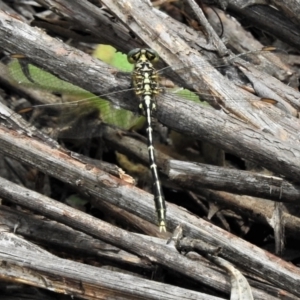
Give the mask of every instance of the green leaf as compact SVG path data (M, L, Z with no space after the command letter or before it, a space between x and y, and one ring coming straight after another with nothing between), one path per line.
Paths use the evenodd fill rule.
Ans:
M92 94L83 89L68 82L62 80L48 72L45 71L31 64L19 63L24 59L17 60L19 59L13 59L8 65L10 76L13 80L20 84L36 89L36 88L52 92L60 93L65 94L75 94L92 95ZM28 71L30 78L27 77L24 72L24 68L28 68ZM32 79L32 81L29 80Z
M102 106L101 111L101 117L105 123L112 124L121 128L125 129L129 129L142 121L143 122L144 118L135 116L132 112L122 109L115 110L108 105L105 109ZM129 72L133 70L133 65L129 63L127 59L127 55L116 51L116 49L109 45L99 45L94 52L93 56L100 59L105 62L123 71L127 71Z

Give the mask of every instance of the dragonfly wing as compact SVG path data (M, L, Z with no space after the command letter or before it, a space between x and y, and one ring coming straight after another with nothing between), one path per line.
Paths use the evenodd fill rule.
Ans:
M208 54L210 64L210 68L205 67L202 63L196 63L197 67L204 75L213 70L218 70L221 74L225 75L238 86L252 86L252 84L237 67L240 62L244 64L250 62L255 63L255 67L261 70L260 63L266 60L269 65L273 59L279 66L280 58L284 59L285 53L278 50L273 47L266 47L262 49L236 55L232 55L226 58L218 58L212 53ZM158 71L160 77L164 78L170 78L175 81L178 86L183 88L185 87L189 87L185 82L183 83L180 78L179 80L177 75L193 73L192 72L194 66L187 67L180 65L170 67L166 67ZM182 89L182 91L177 93L187 99L197 101L200 99L204 99L210 103L214 103L216 99L212 92L203 85L202 89L197 91L197 95L191 93L190 91ZM284 62L281 62L282 70L286 71L289 70ZM267 63L262 63L263 67ZM232 99L235 103L237 99ZM273 76L272 70L269 71ZM280 73L277 74L280 78ZM165 82L165 79L162 81Z
M104 122L110 124L126 129L132 128L139 119L132 112L121 109L114 109L110 102L104 100L93 94L63 80L33 65L25 58L6 58L4 61L8 68L9 79L18 86L21 85L31 89L38 89L50 93L63 94L65 97L59 97L60 101L52 102L51 97L46 97L42 93L40 104L31 106L32 107L20 110L21 113L30 112L34 113L29 117L32 123L39 128L46 126L49 133L52 127L51 135L55 137L66 138L82 138L87 137L89 138L101 135L100 130L93 130L94 126L98 127L100 118ZM46 101L50 98L50 102Z

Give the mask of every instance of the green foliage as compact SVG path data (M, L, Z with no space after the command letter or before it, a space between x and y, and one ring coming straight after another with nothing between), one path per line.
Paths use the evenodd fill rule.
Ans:
M109 45L99 45L95 50L93 54L93 56L99 59L100 59L106 63L117 68L122 71L127 72L131 72L133 69L133 65L128 62L127 59L127 55L124 54L120 52L116 52L116 49Z
M8 66L11 78L16 82L25 86L33 88L37 88L48 91L53 92L65 94L81 94L86 95L87 93L91 95L91 93L89 93L83 89L79 87L67 82L62 80L48 72L44 71L37 67L31 64L26 64L30 75L31 81L29 79L24 73L23 69L18 59L13 59Z
M135 126L141 122L142 118L135 116L132 112L122 109L114 109L109 105L107 101L104 100L103 104L99 102L101 113L101 117L105 123L112 124L121 128L125 129L129 129ZM116 51L116 49L109 45L99 45L96 49L93 55L98 58L107 63L117 68L122 71L126 71L129 72L133 70L133 65L127 61L127 55Z

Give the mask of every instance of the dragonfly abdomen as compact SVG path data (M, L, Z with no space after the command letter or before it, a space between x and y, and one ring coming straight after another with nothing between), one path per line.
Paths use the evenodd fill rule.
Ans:
M157 167L153 143L153 136L151 109L150 107L152 99L148 101L150 97L146 95L143 100L144 104L143 106L147 106L146 102L150 104L148 107L144 107L144 112L146 117L147 127L146 131L147 131L148 150L150 167L151 172L153 180L153 187L154 197L157 214L160 231L166 231L166 209L165 202L162 190Z

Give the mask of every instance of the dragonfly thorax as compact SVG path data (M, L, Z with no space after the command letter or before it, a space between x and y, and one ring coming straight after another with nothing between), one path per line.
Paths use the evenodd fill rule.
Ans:
M132 79L135 90L136 95L141 96L140 108L145 111L149 108L151 112L155 107L155 102L153 97L159 93L158 82L158 75L152 63L158 60L158 56L156 52L151 49L138 49L138 48L131 51L128 55L128 61L134 64L134 71L132 75Z

